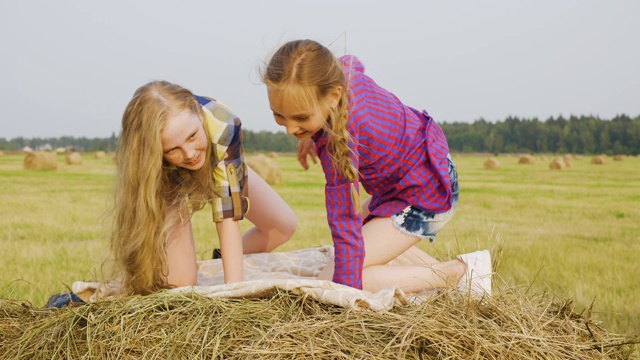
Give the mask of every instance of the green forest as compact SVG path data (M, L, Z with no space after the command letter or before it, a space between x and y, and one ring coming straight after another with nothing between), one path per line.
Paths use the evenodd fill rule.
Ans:
M552 117L544 121L514 117L508 117L503 121L491 122L481 119L469 123L457 122L440 124L447 137L451 152L516 153L558 153L624 155L640 155L640 116L633 118L626 115L619 115L609 120L591 116ZM17 151L27 146L36 149L50 149L65 148L80 151L114 151L118 138L114 132L110 137L102 138L71 137L67 136L56 138L27 138L19 137L11 139L0 138L0 150ZM250 152L296 152L297 139L282 132L255 131L243 130L245 151Z

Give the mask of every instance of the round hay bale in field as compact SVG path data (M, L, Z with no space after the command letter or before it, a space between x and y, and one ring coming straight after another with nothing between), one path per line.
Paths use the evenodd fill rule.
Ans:
M583 156L581 155L575 155L573 156L574 160L582 160L583 158Z
M625 157L624 155L615 155L613 158L614 161L623 161Z
M105 158L106 154L104 151L97 151L95 154L95 158L97 159L101 159Z
M566 165L564 160L560 158L556 158L549 164L549 168L553 170L561 170L566 168Z
M526 154L521 156L520 155L518 162L520 164L533 164L535 163L535 159L532 155Z
M276 160L267 156L262 154L258 154L247 158L247 164L261 177L269 184L274 185L280 184L282 181L282 171L279 165Z
M491 158L486 159L483 165L485 169L489 169L491 170L495 169L499 169L500 167L501 166L499 161L495 158L491 157Z
M55 153L47 152L30 152L25 155L23 163L23 168L27 170L53 170L57 169L57 161Z
M0 156L4 156L4 152L2 151L0 151Z
M270 158L274 159L279 157L278 153L274 152L270 152L266 153L266 156Z
M67 154L65 158L66 164L71 165L81 165L82 163L82 158L79 152L73 152L73 153Z
M596 156L592 157L591 162L591 164L601 165L605 164L606 161L605 156L603 156L599 155L601 156Z

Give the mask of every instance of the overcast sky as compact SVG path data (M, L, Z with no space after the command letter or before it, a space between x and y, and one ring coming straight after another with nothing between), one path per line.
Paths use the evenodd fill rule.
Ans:
M568 1L558 0L540 1L441 1L311 0L145 1L28 1L0 0L0 138L72 136L107 137L120 131L121 114L136 88L151 80L164 79L225 102L243 121L244 129L280 131L270 113L265 90L256 71L271 52L285 41L308 37L329 46L337 56L347 52L359 56L369 75L413 108L426 109L438 122L471 121L481 118L491 121L501 120L510 115L544 120L551 116L596 115L608 120L617 114L640 115L640 1Z

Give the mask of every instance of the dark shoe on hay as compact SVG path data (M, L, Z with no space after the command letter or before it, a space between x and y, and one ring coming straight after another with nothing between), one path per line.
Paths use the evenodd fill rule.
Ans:
M221 259L221 253L220 249L216 248L212 250L214 251L213 252L212 259Z
M53 295L50 297L45 307L48 308L61 308L67 306L80 304L85 303L82 299L72 292L65 293L61 293Z

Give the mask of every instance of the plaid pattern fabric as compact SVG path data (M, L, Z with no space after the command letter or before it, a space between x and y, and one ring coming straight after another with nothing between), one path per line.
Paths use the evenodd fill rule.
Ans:
M211 203L213 220L215 223L227 218L241 221L248 210L248 175L242 142L241 120L235 115L222 103L214 99L200 96L195 96L203 108L203 125L212 144L210 160L213 171L214 186L212 190L215 195ZM177 167L170 176L179 182L189 176L186 172L190 171Z
M204 123L212 143L211 164L214 171L213 175L215 187L214 192L218 196L214 198L211 205L212 209L213 221L217 222L227 218L232 218L236 220L242 220L248 208L248 175L242 142L241 120L229 110L230 109L220 102L210 98L195 96L202 105L204 110Z
M321 131L313 136L326 179L325 193L328 222L332 233L335 250L335 269L333 281L357 288L362 288L362 269L365 255L362 234L362 225L374 217L388 217L411 205L435 213L445 212L451 208L452 197L447 158L449 151L445 136L438 124L424 111L419 111L405 105L393 94L382 88L364 73L364 67L355 56L346 55L339 59L347 76L349 92L349 111L348 130L351 136L352 159L360 173L359 181L352 185L338 172L326 146L327 134ZM351 186L358 186L360 181L372 198L369 208L371 215L365 220L355 211L350 194Z

